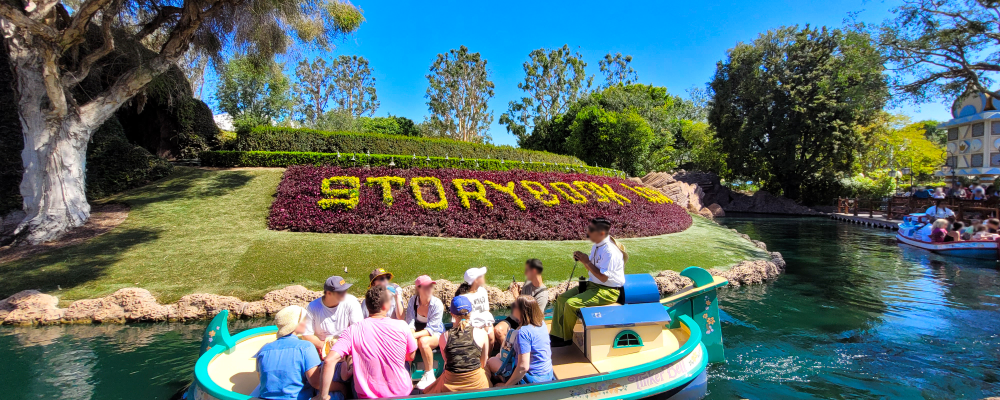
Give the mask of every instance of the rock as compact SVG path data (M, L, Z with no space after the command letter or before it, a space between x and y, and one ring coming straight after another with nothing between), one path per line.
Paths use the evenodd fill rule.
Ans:
M756 240L751 240L752 244L753 242L755 246L765 251L767 251L766 243Z
M711 210L706 207L701 209L696 213L699 215L710 220L714 220L714 216Z
M124 318L129 321L166 321L169 316L169 311L167 307L158 303L154 296L147 289L131 288L124 288L117 291L106 298L110 302L120 306L124 314Z
M64 311L58 308L58 300L56 297L33 290L24 290L0 301L0 314L3 318L3 323L14 325L49 324L57 322L62 318Z
M267 293L260 302L266 314L273 314L290 305L298 305L304 307L313 300L322 296L323 292L312 291L300 285L293 285Z
M183 296L177 303L171 319L187 320L192 319L197 319L214 316L223 310L227 310L238 315L246 303L235 297L200 293L195 294Z
M759 213L782 214L811 215L820 214L815 211L807 207L800 205L789 199L782 197L773 195L765 191L758 191L751 196L741 195L735 196L730 204L724 208L728 212L746 212Z
M712 212L713 217L723 217L725 216L725 212L721 206L717 203L713 203L706 208L710 210L711 214Z

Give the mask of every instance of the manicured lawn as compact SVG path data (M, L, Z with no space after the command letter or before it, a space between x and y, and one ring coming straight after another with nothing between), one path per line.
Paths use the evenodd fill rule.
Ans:
M215 171L179 167L166 179L109 199L129 203L132 208L127 220L111 232L79 245L64 248L0 266L0 299L23 289L39 289L59 296L63 301L104 296L122 287L142 287L150 290L162 302L171 302L188 293L203 292L237 296L245 300L254 300L271 290L298 283L318 291L326 276L338 274L353 282L364 282L372 268L384 267L395 273L401 284L425 273L437 278L459 281L466 267L484 265L490 267L489 282L504 286L515 273L519 274L526 258L541 258L546 268L546 278L553 283L566 280L573 265L570 255L574 250L589 251L589 243L578 241L514 241L394 236L281 232L266 230L266 215L283 170L269 169ZM627 272L649 272L669 269L680 270L691 265L709 268L726 267L748 258L766 258L766 254L732 232L696 216L694 225L684 232L662 236L624 240L630 254ZM581 266L575 274L584 274Z

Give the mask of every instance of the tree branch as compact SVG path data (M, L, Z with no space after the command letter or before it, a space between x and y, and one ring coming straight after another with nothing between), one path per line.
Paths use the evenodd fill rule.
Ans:
M101 47L94 51L89 53L80 63L76 71L71 72L67 71L63 76L62 83L67 89L71 88L86 78L89 74L93 64L112 52L114 48L114 39L112 33L112 26L115 13L111 12L103 12L101 25L103 42ZM110 9L115 9L121 4L121 0L116 0Z
M157 30L164 25L164 24L173 20L182 13L182 8L171 6L164 6L159 11L155 17L143 26L139 32L135 36L136 41L140 41Z
M7 19L20 28L28 31L32 34L40 37L52 43L57 43L59 38L58 32L53 28L38 21L29 18L26 14L4 2L0 2L0 17Z
M83 42L85 38L86 29L95 14L105 8L113 0L86 0L79 8L73 16L68 27L64 30L60 39L59 44L64 51L75 45ZM114 10L107 10L106 14L114 14Z

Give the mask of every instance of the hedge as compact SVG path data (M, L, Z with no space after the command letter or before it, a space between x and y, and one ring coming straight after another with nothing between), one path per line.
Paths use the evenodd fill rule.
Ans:
M602 176L610 176L625 177L624 172L606 168L591 167L573 164L561 164L542 162L535 162L487 159L470 159L464 158L391 155L347 153L343 154L333 153L297 152L233 151L207 151L200 154L201 165L211 167L285 167L293 165L323 165L347 167L369 166L370 167L385 166L401 168L441 168L492 171L522 170L540 172L574 172Z
M580 160L574 157L539 151L521 149L509 146L497 146L465 142L439 138L426 138L365 133L327 132L317 130L260 126L249 132L241 132L238 136L235 150L244 151L307 152L332 153L361 153L411 155L427 157L459 157L483 159L499 159L528 162L533 161L550 163L583 164Z

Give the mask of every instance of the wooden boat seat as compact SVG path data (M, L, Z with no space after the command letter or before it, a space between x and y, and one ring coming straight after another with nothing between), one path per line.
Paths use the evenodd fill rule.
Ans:
M566 379L571 379L600 373L579 349L577 346L566 346L562 347L556 347L552 348L552 354L553 370L557 378L561 380Z

